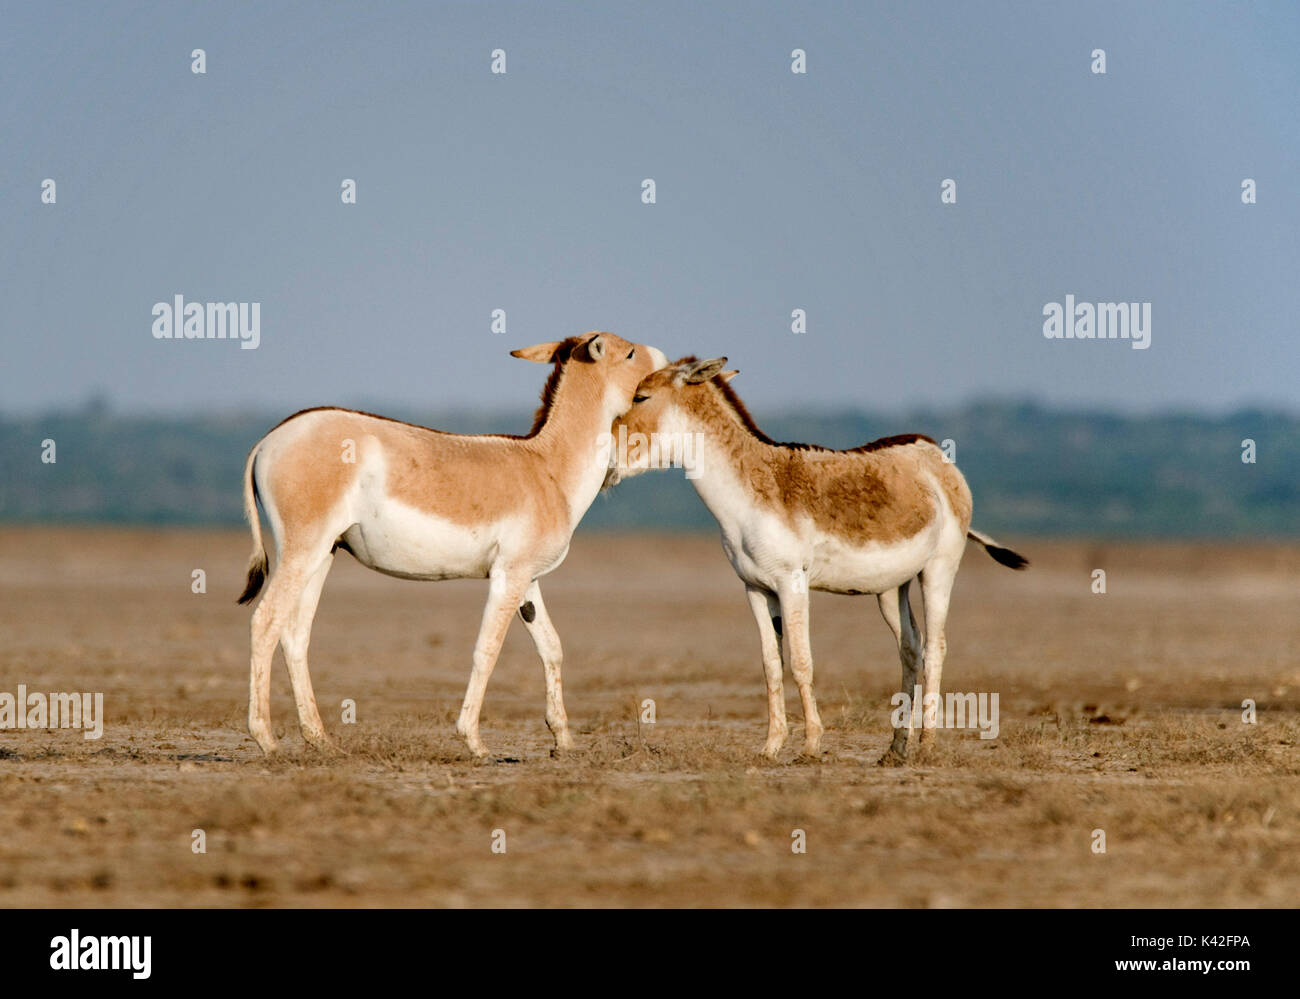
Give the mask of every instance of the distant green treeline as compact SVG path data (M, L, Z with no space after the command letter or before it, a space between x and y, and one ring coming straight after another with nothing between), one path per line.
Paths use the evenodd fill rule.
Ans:
M848 448L891 433L919 432L956 442L956 460L974 490L976 523L983 531L1081 536L1262 537L1300 535L1300 417L1273 411L1242 411L1225 416L1184 415L1129 416L1050 409L1039 405L997 402L898 415L858 413L790 414L760 420L770 437ZM281 418L278 414L227 416L128 416L93 407L81 411L0 419L0 521L12 522L152 524L237 524L241 518L241 474L249 447ZM604 528L699 529L714 523L679 468L645 474L598 498L583 525ZM397 413L391 415L458 433L524 432L529 414ZM55 441L55 463L42 462L44 440ZM1243 440L1254 440L1255 463L1243 463Z

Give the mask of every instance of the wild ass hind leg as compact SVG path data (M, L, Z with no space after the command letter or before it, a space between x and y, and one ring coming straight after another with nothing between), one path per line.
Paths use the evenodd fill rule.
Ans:
M923 656L921 635L910 606L909 593L911 580L893 590L880 594L878 598L882 615L893 633L898 646L902 671L901 689L906 699L903 703L910 706L904 724L895 728L890 747L879 761L880 765L889 766L901 765L905 760L916 706L913 702L918 671Z
M512 617L519 607L530 584L529 577L520 578L504 570L494 569L490 575L489 592L473 654L473 664L464 702L457 723L457 730L474 756L480 759L487 757L488 752L479 734L479 721L486 688L497 659Z
M340 751L326 732L318 710L309 674L307 656L312 626L324 583L332 565L333 553L329 552L309 577L299 597L295 610L288 618L281 633L280 641L289 673L299 717L301 731L306 742L318 751L333 754Z
M810 627L809 598L805 573L801 572L794 581L780 592L780 603L784 627L789 645L791 671L798 686L805 723L804 756L814 758L820 756L820 743L824 730L816 703L813 684L813 663L809 631Z
M266 755L277 752L278 744L272 732L270 721L271 667L275 650L280 641L282 632L296 611L300 596L318 560L291 550L282 556L276 565L263 595L252 616L250 631L251 638L249 710L248 730Z
M782 620L780 614L780 604L775 594L762 588L746 585L746 594L759 631L768 702L768 735L762 753L769 758L774 760L784 745L788 735L783 684L783 667Z
M939 714L943 711L941 679L946 653L946 635L945 631L951 593L957 569L957 560L944 560L926 566L920 574L925 622L922 686L922 725L919 739L922 748L933 745L937 729L943 721Z
M552 623L542 598L539 584L535 579L529 586L519 607L519 615L534 644L543 665L546 687L546 723L555 740L554 754L573 750L574 744L569 728L563 699L561 673L563 654L559 635Z

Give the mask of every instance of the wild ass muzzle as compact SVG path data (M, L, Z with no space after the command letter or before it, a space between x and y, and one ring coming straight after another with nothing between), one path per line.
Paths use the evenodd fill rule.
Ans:
M254 539L243 603L251 601L261 588L269 566L256 504L265 511L278 555L265 592L252 617L249 731L267 755L278 747L270 725L270 667L277 642L283 647L304 739L321 750L333 749L315 702L307 661L309 637L320 594L336 551L342 549L373 570L407 579L488 578L490 584L457 730L476 757L488 755L478 729L484 694L512 616L518 612L543 662L546 688L546 720L559 751L572 747L561 689L561 644L543 601L538 581L564 560L574 530L600 490L609 460L601 445L613 420L628 410L638 382L667 361L661 351L601 331L512 351L517 358L554 365L531 429L526 436L450 434L365 413L336 408L309 409L287 418L254 446L244 468L244 505Z
M932 439L918 434L889 437L846 451L774 441L763 434L729 385L736 371L723 371L727 358L698 361L692 356L650 374L639 384L630 412L614 424L613 433L645 441L658 436L660 453L678 451L671 442L691 438L695 443L693 485L720 525L724 551L744 585L759 632L768 698L769 728L763 753L775 758L788 738L782 673L787 661L798 686L805 720L804 754L817 757L823 730L813 690L813 663L809 634L809 593L874 594L897 643L902 667L902 690L911 698L921 668L924 712L920 737L923 746L932 740L946 648L945 627L952 587L968 539L978 542L1000 563L1017 570L1029 565L1025 558L971 528L972 497L964 478ZM913 724L910 710L906 725L898 727L881 763L903 762ZM611 468L605 484L647 470L646 456L629 453L624 463ZM912 579L919 579L925 620L924 634L912 613L908 595Z

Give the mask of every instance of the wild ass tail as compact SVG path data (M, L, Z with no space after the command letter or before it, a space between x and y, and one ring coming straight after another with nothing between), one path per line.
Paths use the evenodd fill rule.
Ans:
M244 511L250 526L253 540L253 550L250 558L246 586L238 600L239 605L253 601L265 582L268 563L267 553L263 540L257 504L257 492L253 474L255 460L260 447L260 442L250 452L245 465L243 491Z
M1029 565L1029 560L1013 550L1000 546L990 537L972 529L968 531L967 537L983 546L991 557L1001 564L1016 570L1022 570Z

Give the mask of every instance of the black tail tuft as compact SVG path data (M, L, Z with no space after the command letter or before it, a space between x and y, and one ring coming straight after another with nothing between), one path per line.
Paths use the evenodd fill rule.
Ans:
M1028 559L1011 549L998 545L992 538L973 529L968 529L967 538L978 543L983 546L994 560L1003 565L1015 570L1022 570L1029 565Z
M1001 564L1015 570L1023 570L1030 564L1028 559L1011 549L994 545L986 545L986 550L992 558Z
M246 586L237 602L242 605L251 602L259 592L262 587L266 577L267 561L264 555L261 559L255 559L249 564Z

